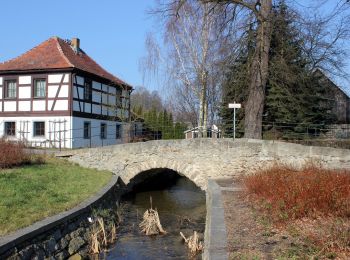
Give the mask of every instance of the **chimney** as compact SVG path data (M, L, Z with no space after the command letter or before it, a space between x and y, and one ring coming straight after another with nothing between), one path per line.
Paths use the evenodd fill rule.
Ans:
M71 40L71 44L73 48L76 52L79 52L80 48L80 39L78 38L72 38Z

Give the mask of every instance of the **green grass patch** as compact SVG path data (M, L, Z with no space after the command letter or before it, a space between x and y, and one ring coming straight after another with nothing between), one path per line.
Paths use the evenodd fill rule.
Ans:
M50 158L46 160L46 164L34 165L29 165L12 169L0 170L0 236L7 234L18 229L29 225L37 221L69 209L77 205L100 190L103 186L107 184L112 177L112 173L105 171L99 171L92 169L83 168L64 160Z

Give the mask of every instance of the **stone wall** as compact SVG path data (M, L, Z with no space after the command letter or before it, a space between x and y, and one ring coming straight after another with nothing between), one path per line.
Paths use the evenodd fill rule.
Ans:
M102 170L108 170L121 177L124 183L128 184L132 178L141 172L158 168L167 168L175 171L191 180L198 186L205 190L208 179L223 178L246 174L268 166L275 162L288 164L294 166L299 167L309 161L317 162L328 168L345 168L350 169L350 150L322 147L304 146L299 144L295 144L276 141L245 139L237 139L234 141L230 139L188 139L186 140L162 140L118 145L88 149L69 151L69 155L73 155L70 160L79 164L84 167L96 168ZM68 154L60 154L63 156Z
M109 184L105 187L97 194L76 207L70 210L48 218L38 222L30 226L7 236L0 238L0 259L45 259L50 257L50 259L66 259L71 256L75 255L88 256L88 249L91 223L88 220L94 209L107 209L116 206L115 202L118 201L122 191L119 186L118 181L118 177L114 176Z

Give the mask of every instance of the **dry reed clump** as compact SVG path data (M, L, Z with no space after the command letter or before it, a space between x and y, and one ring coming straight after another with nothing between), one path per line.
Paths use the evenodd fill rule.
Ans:
M109 225L106 226L104 221L102 217L97 217L93 224L90 237L90 252L93 254L98 254L104 250L106 250L108 246L109 245L115 242L116 238L116 226L114 222L113 222Z
M299 219L305 217L329 216L346 217L350 217L350 171L340 170L331 170L323 169L314 165L310 164L300 170L296 170L286 166L274 166L268 170L264 170L248 176L244 178L244 182L249 200L259 202L260 208L264 210L277 220Z
M30 163L31 159L30 155L24 150L24 144L17 142L11 142L7 140L3 139L0 139L0 168L9 168L11 167L20 165Z
M198 235L196 231L194 231L194 234L188 238L187 239L181 231L180 234L182 238L183 238L189 249L192 256L197 254L203 250L203 246L202 242L199 241L199 239Z
M159 216L157 210L158 209L152 209L152 199L150 196L150 200L151 208L146 210L143 216L143 220L139 225L140 229L141 227L141 232L145 233L147 235L151 235L166 234L166 232L163 228L160 222Z

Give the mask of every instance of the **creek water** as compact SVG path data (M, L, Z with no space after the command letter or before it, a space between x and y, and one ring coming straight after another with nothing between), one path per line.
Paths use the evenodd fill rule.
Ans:
M153 184L157 183L161 185L145 185L126 195L122 200L122 222L118 230L117 239L116 243L105 256L106 259L128 259L132 260L143 259L189 259L188 248L183 242L179 233L181 230L187 237L193 234L194 229L203 237L205 226L206 205L205 204L205 193L195 186L196 185L185 177L181 177L176 174L175 178L165 179L153 178ZM152 197L153 208L157 208L159 215L161 224L167 233L163 235L151 236L147 236L140 231L139 224L146 209L150 208L150 197ZM200 254L190 259L202 259Z

